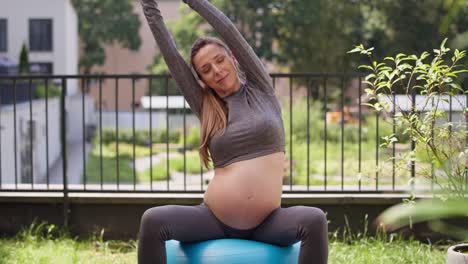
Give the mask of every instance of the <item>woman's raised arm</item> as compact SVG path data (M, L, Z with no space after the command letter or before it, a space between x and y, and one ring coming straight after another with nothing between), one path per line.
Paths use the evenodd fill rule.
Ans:
M245 72L247 80L255 83L258 87L266 92L272 93L273 91L271 78L262 64L262 63L248 43L227 16L206 0L182 0L186 3L194 10L197 12L211 25L227 44L242 67Z
M157 3L155 0L140 0L142 7L150 28L163 56L166 63L181 92L187 101L194 113L200 118L201 114L202 94L202 89L193 75L189 67L181 55L178 51L175 43L165 24Z

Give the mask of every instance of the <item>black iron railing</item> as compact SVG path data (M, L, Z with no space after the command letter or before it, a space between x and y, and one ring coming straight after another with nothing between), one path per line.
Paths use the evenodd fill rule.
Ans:
M0 191L14 191L63 192L65 197L72 192L203 192L213 172L202 168L196 157L197 147L194 139L188 145L188 137L197 138L188 126L188 120L194 118L185 103L174 108L172 100L181 100L173 96L178 94L169 75L84 75L58 76L0 76ZM362 82L363 76L358 74L271 74L275 89L282 105L286 140L286 169L284 179L284 192L296 193L319 192L402 192L412 187L405 182L417 183L418 188L433 188L432 182L418 182L417 164L411 161L408 172L401 171L395 164L400 148L415 150L414 142L404 141L400 146L394 143L390 149L381 149L379 138L389 132L397 135L398 131L392 117L384 117L362 105L366 99ZM149 99L149 105L143 106L140 102L141 95L136 94L137 90L143 90L146 97L165 96L165 103ZM456 115L467 123L467 116L452 108L453 101L450 96L450 120ZM176 116L179 125L171 130L170 119ZM131 122L123 122L122 115L131 115ZM465 99L462 108L467 106L467 94L460 96ZM145 163L146 171L142 174L140 162ZM415 94L411 104L415 105Z

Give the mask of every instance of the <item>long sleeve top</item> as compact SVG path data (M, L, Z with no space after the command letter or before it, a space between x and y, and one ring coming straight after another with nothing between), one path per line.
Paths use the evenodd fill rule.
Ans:
M246 82L242 84L240 89L234 93L223 98L228 110L228 120L226 129L223 134L217 134L210 139L209 150L215 167L223 167L232 163L278 152L284 151L284 129L281 114L281 107L274 93L272 81L260 60L235 26L223 13L206 0L184 0L190 7L201 15L215 30L229 47L245 73ZM187 64L178 51L175 42L166 27L157 4L154 0L140 0L151 30L172 75L176 82L178 87L194 113L200 118L202 106L202 89Z

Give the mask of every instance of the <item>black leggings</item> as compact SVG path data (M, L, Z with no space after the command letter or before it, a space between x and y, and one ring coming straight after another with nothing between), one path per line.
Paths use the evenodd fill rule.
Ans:
M167 205L148 209L142 216L139 234L138 251L138 264L166 263L166 256L165 241L173 239L183 242L190 242L224 238L233 238L248 239L283 246L291 245L301 240L298 264L313 263L321 264L327 263L328 251L327 220L322 210L313 207L297 206L286 208L277 208L261 223L254 228L246 230L235 229L226 225L216 218L207 206L203 203L196 206Z

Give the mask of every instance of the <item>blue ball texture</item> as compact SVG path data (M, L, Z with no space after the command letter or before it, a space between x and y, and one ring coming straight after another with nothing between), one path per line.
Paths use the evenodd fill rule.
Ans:
M199 242L185 243L174 240L166 241L167 264L172 264L262 264L293 264L298 262L298 258L300 246L300 242L295 243L294 245L283 247L256 241L239 239L218 239Z

